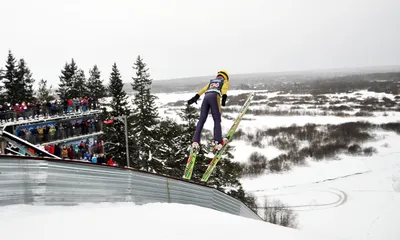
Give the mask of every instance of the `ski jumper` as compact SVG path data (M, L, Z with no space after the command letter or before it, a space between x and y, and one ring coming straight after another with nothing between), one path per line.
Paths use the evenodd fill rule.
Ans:
M217 79L212 79L207 85L196 94L198 96L205 94L201 107L200 112L200 117L196 127L196 130L193 138L193 142L200 143L201 137L201 133L208 116L210 109L214 122L214 140L219 143L223 142L222 141L221 122L221 96L223 96L223 107L225 104L226 98L229 85L228 77L218 75Z

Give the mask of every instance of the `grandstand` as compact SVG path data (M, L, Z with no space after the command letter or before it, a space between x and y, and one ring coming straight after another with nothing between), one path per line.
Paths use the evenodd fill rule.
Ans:
M104 144L102 139L103 129L103 124L100 118L101 110L92 109L84 111L58 112L52 114L35 115L29 113L23 116L18 117L11 112L3 112L0 123L0 154L7 154L38 157L47 157L52 158L91 161L93 156L105 158Z

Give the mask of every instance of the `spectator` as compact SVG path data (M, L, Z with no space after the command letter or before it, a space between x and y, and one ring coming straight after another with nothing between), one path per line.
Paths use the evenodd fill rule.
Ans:
M4 123L3 122L5 123L7 121L7 117L6 108L2 105L0 103L0 123Z
M54 154L55 154L55 146L54 145L50 145L49 148L49 153Z
M21 108L19 104L17 102L13 108L16 114L16 116L17 122L18 120L21 115Z
M100 164L105 164L106 163L106 159L105 159L103 154L100 154L98 158L97 157L97 162Z
M62 158L64 159L68 157L68 151L65 145L64 144L62 151Z
M45 144L44 149L48 152L50 152L50 146L47 144Z
M91 157L89 153L87 152L86 151L83 155L85 156L83 158L88 161L90 161Z
M80 150L79 152L79 146L76 144L75 143L74 149L75 159L79 159L79 154Z
M68 103L67 113L70 113L72 111L73 107L73 100L71 99L69 99L67 105Z
M56 143L54 153L56 156L61 157L61 149L58 143Z
M74 153L73 145L70 145L69 149L68 147L68 158L70 159L74 159L75 154Z
M114 162L111 156L110 158L107 162L108 165L110 166L114 166Z
M92 163L97 163L97 156L95 153L91 159Z
M79 102L78 98L74 98L73 101L73 103L75 107L75 112L79 112L80 104L80 100Z

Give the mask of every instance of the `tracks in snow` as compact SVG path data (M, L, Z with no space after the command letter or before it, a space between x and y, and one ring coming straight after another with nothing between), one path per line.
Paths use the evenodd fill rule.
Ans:
M279 187L267 189L252 190L248 190L246 191L255 193L259 192L263 192L273 190L277 190L287 188L297 187L302 186L307 186L307 185L323 183L331 181L337 180L354 176L368 173L372 172L372 170L368 170L368 171L354 173L337 177L333 178L330 178L322 180L306 183L301 184L291 185Z
M286 186L268 189L256 190L249 190L254 193L260 198L261 197L271 198L280 196L280 197L300 195L309 192L314 192L314 194L311 194L307 202L303 204L290 204L284 207L298 211L308 211L324 209L337 207L342 205L346 203L348 197L347 193L342 190L333 188L326 188L318 189L308 188L309 185L311 185L328 182L341 179L364 174L372 172L371 170L367 171L359 172L354 173L327 179L306 183ZM332 201L328 201L319 199L318 198L322 194L328 195L332 195L333 199ZM305 189L296 191L285 191L285 189L291 188L295 188L297 187L301 188L305 187ZM283 194L278 192L284 190ZM266 194L261 193L271 192ZM277 191L277 193L272 193Z
M301 204L290 204L283 207L287 209L292 209L296 211L309 211L318 210L337 207L342 205L346 203L348 197L345 191L333 188L327 188L325 189L308 189L300 190L295 192L275 193L259 196L260 197L272 198L277 197L286 197L290 196L294 197L299 196L308 192L311 192L307 196L307 200L303 200L307 203ZM321 193L325 195L325 197L329 195L329 200L318 198L321 197ZM264 206L260 209L265 208Z

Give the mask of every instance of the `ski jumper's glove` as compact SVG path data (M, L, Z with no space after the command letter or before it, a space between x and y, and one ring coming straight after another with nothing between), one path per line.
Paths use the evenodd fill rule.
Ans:
M226 104L227 96L228 95L224 94L222 96L222 106L225 106Z
M188 103L187 101L188 105L190 105L194 103L198 104L197 103L197 99L198 100L200 96L201 95L197 94L189 100L188 99Z

